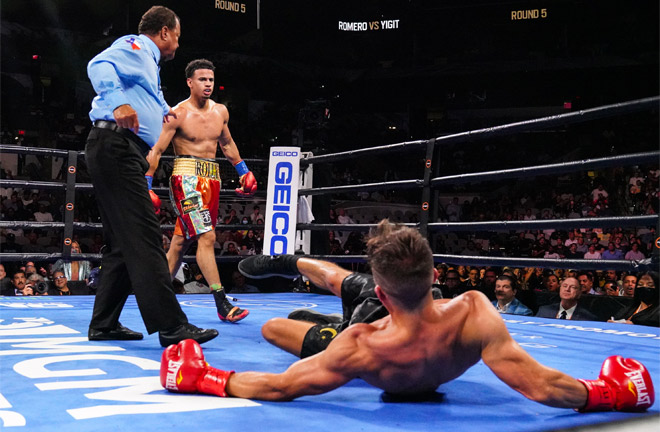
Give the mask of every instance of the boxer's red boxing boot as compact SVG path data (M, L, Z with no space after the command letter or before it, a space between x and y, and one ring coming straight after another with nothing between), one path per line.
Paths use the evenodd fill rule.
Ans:
M249 311L240 308L231 304L228 299L221 285L213 284L211 287L218 315L220 320L235 323L243 319L249 315Z
M274 256L262 255L257 255L248 257L239 262L238 267L239 272L246 277L256 279L261 279L276 276L292 278L296 278L300 273L297 267L297 262L302 256L283 254Z
M619 356L611 356L604 361L598 380L578 380L588 389L588 396L586 405L578 411L607 411L613 409L619 411L643 411L653 405L655 395L652 381L649 373L645 366L636 360Z
M211 394L223 397L228 396L225 389L228 379L235 371L225 371L210 367L205 360L201 346L195 340L187 339L175 345L170 345L163 353L161 358L160 379L161 385L169 391L183 393L198 393Z

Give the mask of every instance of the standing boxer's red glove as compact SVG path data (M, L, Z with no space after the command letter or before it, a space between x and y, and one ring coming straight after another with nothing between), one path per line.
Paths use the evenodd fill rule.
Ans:
M187 339L176 345L171 345L163 352L161 360L160 379L162 386L172 392L189 393L198 393L211 394L223 397L227 396L225 389L228 379L235 371L225 371L213 368L206 363L201 346L195 340Z
M234 166L239 176L239 183L241 187L234 190L240 196L251 196L256 192L257 188L257 182L252 172L248 170L248 169L243 159L236 164Z
M587 404L579 411L602 411L615 409L621 411L643 411L654 404L654 390L652 381L649 373L645 366L636 360L629 358L625 359L620 356L610 356L604 362L598 380L577 380L585 385L588 391Z
M153 192L152 187L153 177L149 175L145 175L147 182L149 193L150 198L152 202L156 216L160 214L161 204L161 200L155 192Z

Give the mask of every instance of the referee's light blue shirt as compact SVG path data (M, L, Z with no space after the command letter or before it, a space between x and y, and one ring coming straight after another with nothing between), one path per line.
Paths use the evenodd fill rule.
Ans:
M160 85L159 68L160 52L156 44L145 35L127 35L116 40L113 44L90 61L87 68L88 76L97 94L92 103L92 108L89 114L92 122L99 120L115 121L113 111L121 105L128 104L137 112L139 124L138 136L151 146L155 144L162 130L163 118L171 109L164 99Z

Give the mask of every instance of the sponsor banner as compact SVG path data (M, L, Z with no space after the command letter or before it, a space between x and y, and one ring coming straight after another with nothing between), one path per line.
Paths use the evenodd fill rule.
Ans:
M272 147L270 151L268 188L267 193L267 205L265 214L264 255L294 254L295 250L295 237L296 231L299 173L300 147Z

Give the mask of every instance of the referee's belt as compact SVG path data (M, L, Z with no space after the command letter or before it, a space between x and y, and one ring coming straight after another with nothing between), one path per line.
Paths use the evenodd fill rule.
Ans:
M129 129L118 126L115 122L108 121L102 120L97 120L92 124L96 128L105 129L113 131L123 136L138 145L141 151L144 155L148 154L151 148L145 141Z
M180 156L174 159L174 165L172 175L190 175L214 179L219 181L220 179L219 164L213 160L194 157L192 156Z

